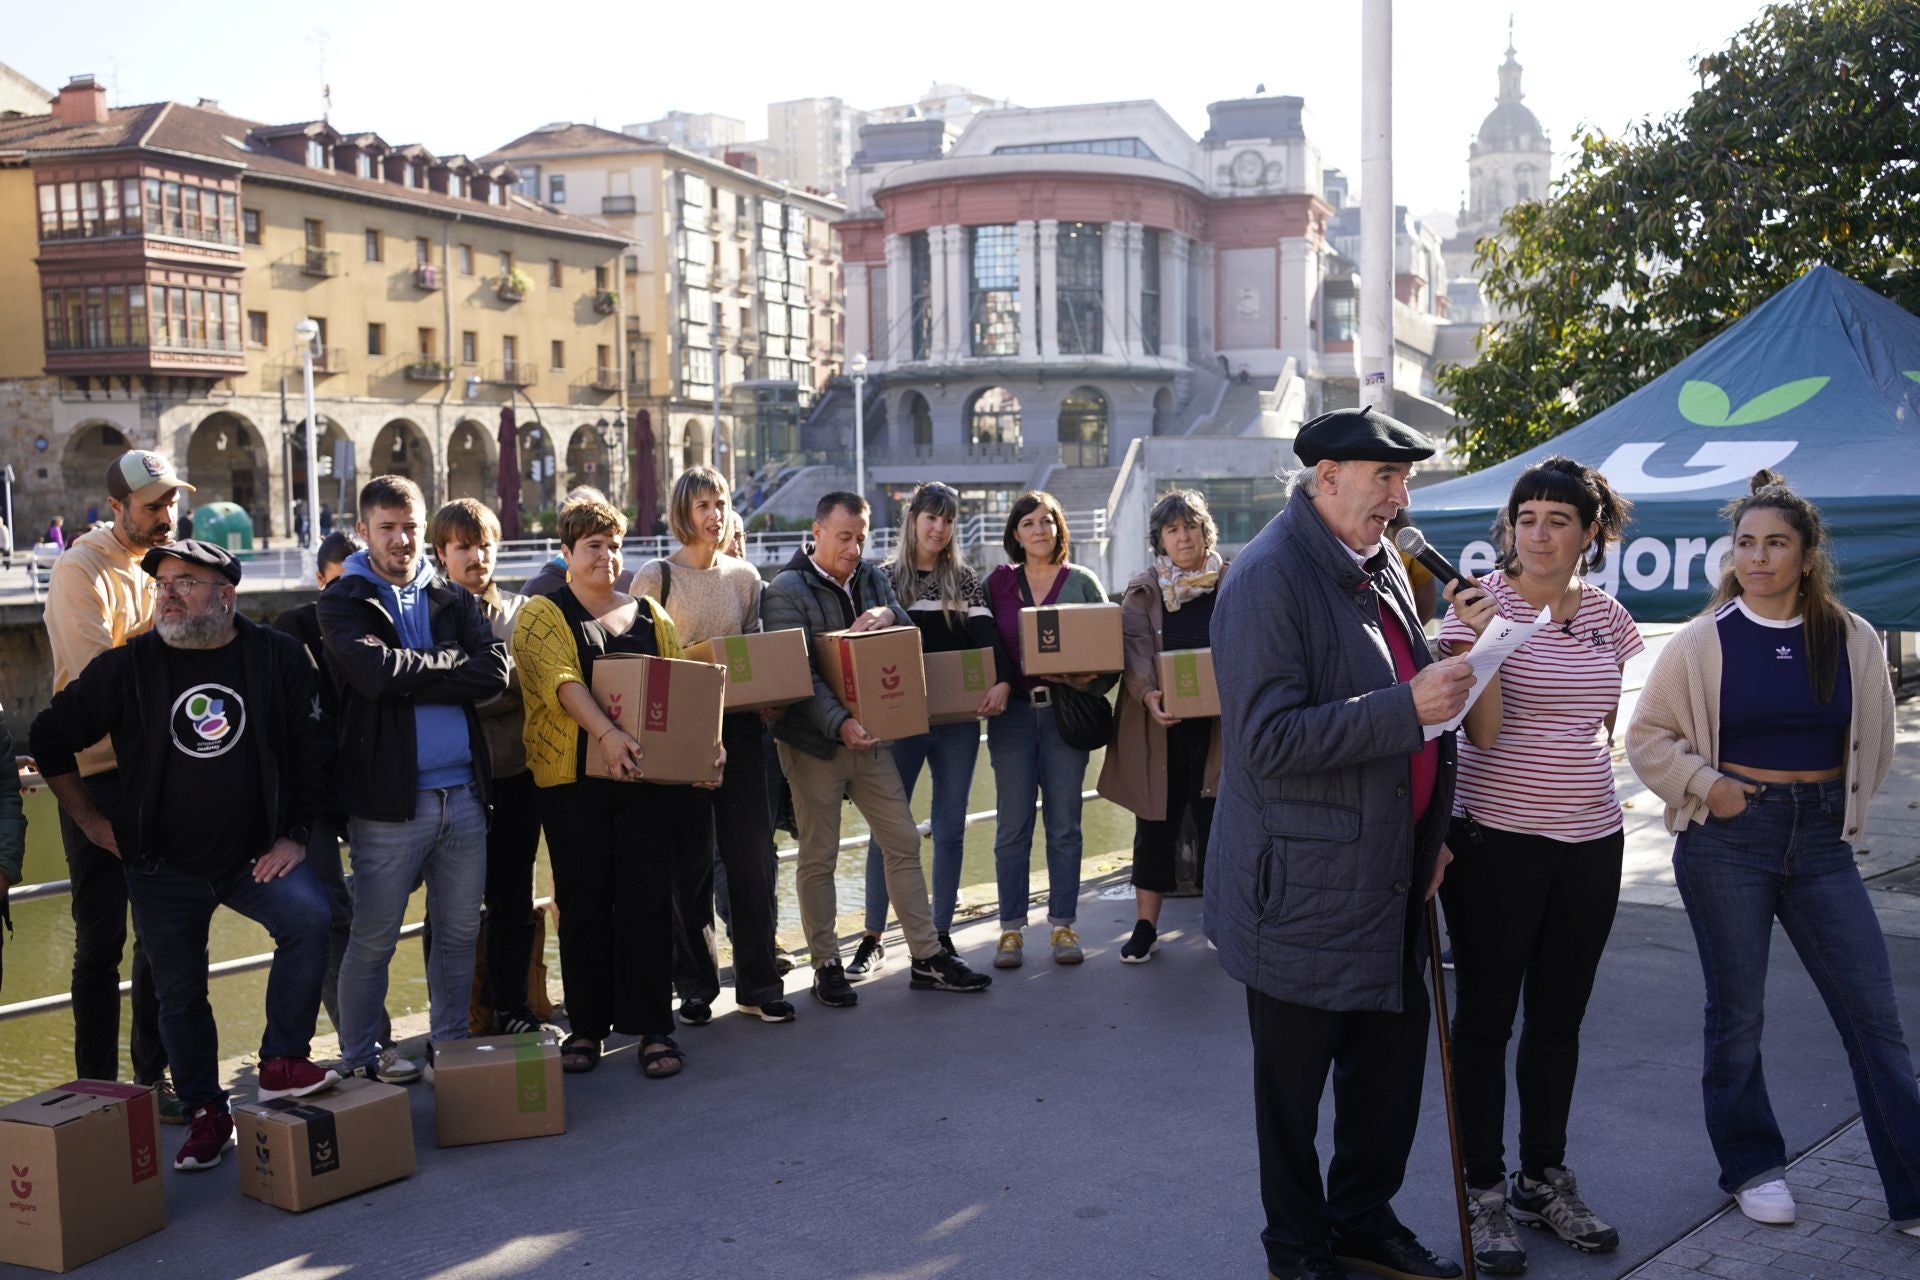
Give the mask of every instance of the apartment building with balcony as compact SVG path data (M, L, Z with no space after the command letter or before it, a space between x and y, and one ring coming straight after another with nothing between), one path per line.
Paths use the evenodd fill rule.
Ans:
M0 287L9 298L40 301L0 313L0 454L17 468L16 507L21 528L102 505L101 479L112 456L131 446L166 452L196 489L195 505L231 500L251 513L257 537L286 537L306 482L302 356L294 325L310 317L321 329L312 347L322 506L350 511L358 482L383 471L411 475L433 502L466 495L497 503L501 408L515 406L524 508L537 512L568 481L612 482L625 389L617 305L621 238L598 225L521 198L512 166L478 163L315 121L276 126L241 120L205 100L110 108L100 85L81 77L57 94L47 114L0 114Z
M808 403L842 360L840 268L832 227L844 206L668 143L573 122L539 128L490 153L486 162L511 164L521 176L523 192L611 227L626 240L620 294L632 415L643 414L656 443L656 471L663 488L686 466L710 462L737 479L785 462L800 448L796 406Z

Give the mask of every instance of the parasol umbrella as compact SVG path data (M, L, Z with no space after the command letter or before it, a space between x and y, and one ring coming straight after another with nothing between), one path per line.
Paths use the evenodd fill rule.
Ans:
M520 511L521 482L516 421L513 407L502 406L498 431L498 448L497 489L503 541L519 540L521 534Z
M634 434L635 464L633 469L634 479L635 529L643 536L651 533L654 525L657 482L655 459L655 444L649 412L643 409L637 413Z

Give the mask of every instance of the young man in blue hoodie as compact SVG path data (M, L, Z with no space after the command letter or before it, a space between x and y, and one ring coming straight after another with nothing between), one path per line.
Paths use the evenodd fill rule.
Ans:
M318 613L329 659L340 685L339 746L333 789L337 808L349 816L355 915L338 979L343 1069L377 1076L378 1035L389 970L410 892L424 880L434 943L428 965L430 1043L465 1038L486 865L486 832L492 768L475 705L506 690L509 660L471 593L436 574L427 551L427 513L422 491L406 477L381 475L359 493L359 533L368 548L347 558L344 574L324 591Z

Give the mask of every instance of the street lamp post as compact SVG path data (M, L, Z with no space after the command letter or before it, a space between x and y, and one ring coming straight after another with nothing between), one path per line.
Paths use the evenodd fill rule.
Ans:
M301 353L305 410L304 443L306 455L306 517L308 524L307 551L317 556L320 535L319 524L317 434L313 373L313 344L319 333L319 326L311 318L302 318L293 328Z
M849 363L853 378L855 398L854 411L854 459L856 475L856 492L864 499L866 495L866 477L864 455L864 386L867 374L868 358L864 352L857 352Z

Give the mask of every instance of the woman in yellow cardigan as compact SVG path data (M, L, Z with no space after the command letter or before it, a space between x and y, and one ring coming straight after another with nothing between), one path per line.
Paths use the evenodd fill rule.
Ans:
M679 837L684 788L636 783L639 745L600 710L590 692L593 663L607 654L632 653L678 658L682 651L673 623L656 601L615 591L626 524L620 512L603 501L579 501L565 507L558 524L569 583L551 596L529 598L516 620L511 645L525 696L524 740L554 873L563 986L571 1032L561 1047L563 1068L573 1073L593 1070L609 1032L640 1035L642 1071L651 1079L679 1073L684 1058L673 1038L671 851L659 842ZM588 751L597 751L614 779L589 778L585 772Z

